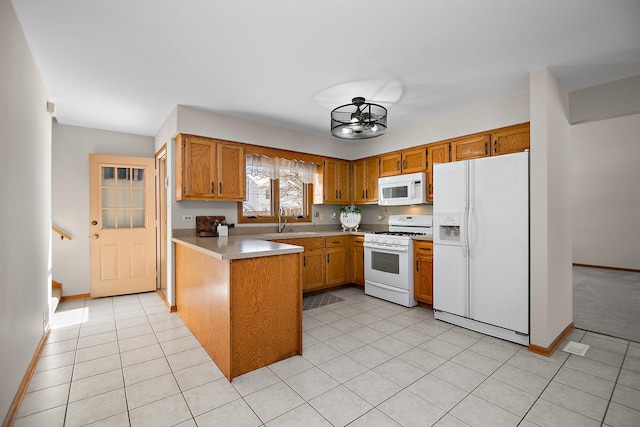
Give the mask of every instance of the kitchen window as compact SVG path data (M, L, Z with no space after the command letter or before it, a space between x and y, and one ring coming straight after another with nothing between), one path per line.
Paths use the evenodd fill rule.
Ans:
M246 155L246 197L244 202L238 204L238 212L239 223L246 223L257 222L262 223L277 222L278 218L277 212L282 208L283 212L283 217L302 222L310 222L311 200L312 193L311 186L314 178L316 167L314 163L298 161L294 159L272 158L259 155Z

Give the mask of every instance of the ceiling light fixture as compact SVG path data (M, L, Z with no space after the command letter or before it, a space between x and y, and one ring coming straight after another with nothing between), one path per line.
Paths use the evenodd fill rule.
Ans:
M354 97L351 104L343 105L334 109L331 113L331 132L333 136L344 139L366 139L376 137L385 134L387 130L387 109L380 105L365 102L365 97Z

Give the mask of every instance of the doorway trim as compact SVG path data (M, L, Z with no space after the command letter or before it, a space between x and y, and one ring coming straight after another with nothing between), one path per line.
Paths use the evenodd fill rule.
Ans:
M177 312L177 307L169 303L168 288L170 282L167 277L168 273L167 263L169 254L169 247L167 233L167 207L168 197L167 148L166 142L155 154L155 196L156 244L156 292L160 295L170 312Z

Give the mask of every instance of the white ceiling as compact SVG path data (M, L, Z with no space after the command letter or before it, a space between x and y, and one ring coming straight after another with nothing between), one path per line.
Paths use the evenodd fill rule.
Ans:
M640 74L640 0L368 0L324 0L313 2L294 0L249 1L213 0L12 0L56 109L59 123L153 136L176 105L180 104L306 132L329 134L330 110L359 96L384 104L389 110L389 129L401 127L463 106L528 91L528 71L547 66L566 90L570 91Z

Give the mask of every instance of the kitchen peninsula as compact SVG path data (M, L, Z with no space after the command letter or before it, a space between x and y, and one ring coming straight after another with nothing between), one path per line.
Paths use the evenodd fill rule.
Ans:
M193 230L184 230L186 233L174 233L176 306L181 317L228 380L243 374L302 352L302 296L300 262L302 247L240 236L209 238L195 236Z

